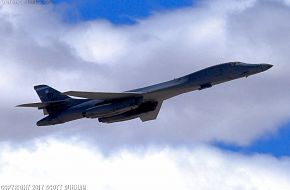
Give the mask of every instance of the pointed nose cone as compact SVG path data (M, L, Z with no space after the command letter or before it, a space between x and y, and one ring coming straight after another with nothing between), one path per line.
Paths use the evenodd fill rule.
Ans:
M263 71L265 71L271 68L272 67L274 66L270 64L260 64Z

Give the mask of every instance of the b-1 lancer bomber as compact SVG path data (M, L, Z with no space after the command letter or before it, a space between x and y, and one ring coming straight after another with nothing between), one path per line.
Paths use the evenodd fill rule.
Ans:
M186 92L205 89L221 83L244 77L247 77L267 70L273 66L269 64L250 64L239 62L230 62L209 67L176 79L150 86L136 89L119 93L109 92L94 92L70 91L62 93L46 85L38 85L34 87L41 101L42 102L18 105L18 107L34 107L43 110L44 115L48 115L36 123L39 126L45 126L65 123L66 122L82 118L98 118L98 122L109 123L124 121L139 118L143 121L143 122L156 119L163 101ZM77 98L73 98L69 96L79 97Z

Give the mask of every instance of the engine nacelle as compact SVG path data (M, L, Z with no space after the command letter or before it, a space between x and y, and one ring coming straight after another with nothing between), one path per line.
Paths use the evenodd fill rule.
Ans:
M106 123L110 123L124 121L136 118L140 116L141 114L149 112L155 110L158 104L158 102L154 101L147 101L149 102L145 102L140 105L135 109L129 110L131 111L123 112L123 113L110 116L102 117L98 119L100 123L101 122Z
M125 100L121 102L116 102L100 105L97 106L92 108L87 109L84 113L83 111L83 116L89 118L110 117L109 116L120 114L137 108L141 102L140 99L128 99L130 100Z

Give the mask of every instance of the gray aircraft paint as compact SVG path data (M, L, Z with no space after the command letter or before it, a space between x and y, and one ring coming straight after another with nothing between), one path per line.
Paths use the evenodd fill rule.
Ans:
M101 122L107 123L118 122L138 118L138 117L143 121L147 121L156 119L163 101L183 93L208 88L221 83L240 78L245 77L267 70L273 66L269 64L248 64L240 62L230 62L209 67L179 78L150 86L136 89L120 93L92 92L69 91L69 92L62 93L46 85L39 85L34 87L42 102L40 103L32 103L19 105L18 107L35 107L39 109L43 109L44 114L48 116L37 122L37 126L45 126L59 124L82 118L97 118ZM71 98L70 96L82 97L86 99L79 99Z

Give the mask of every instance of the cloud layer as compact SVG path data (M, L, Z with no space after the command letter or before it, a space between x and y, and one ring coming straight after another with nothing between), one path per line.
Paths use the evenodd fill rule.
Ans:
M50 139L36 143L34 149L21 148L15 149L8 146L1 146L0 165L0 185L7 184L54 184L58 185L73 184L83 184L87 185L87 189L168 189L178 189L182 190L191 189L209 190L219 188L229 190L266 189L270 190L279 189L290 189L290 162L289 158L277 159L270 156L262 155L253 155L248 157L221 151L208 146L198 146L190 149L184 148L179 149L150 147L142 150L127 149L123 149L111 155L103 155L97 148L82 143L69 141L63 142Z
M237 1L223 0L219 1L203 1L195 6L167 12L153 13L150 17L140 20L134 25L113 25L105 20L82 21L75 23L63 22L63 5L51 5L45 6L35 5L6 5L0 7L0 59L1 63L0 72L1 103L0 112L0 183L18 183L63 184L68 183L87 184L89 189L214 189L289 189L290 161L288 157L278 159L268 155L244 155L225 152L208 146L195 144L217 141L242 145L247 145L259 138L271 134L289 120L290 114L290 83L289 75L290 23L286 21L290 18L289 1L255 0ZM17 104L39 101L32 87L38 84L47 84L62 91L73 90L100 91L124 91L164 81L187 74L211 65L236 60L251 63L269 62L275 66L268 71L246 79L237 80L202 91L185 94L167 101L163 105L157 120L144 123L138 120L107 125L99 123L95 120L81 120L53 127L37 128L34 123L42 117L38 110L14 108Z
M290 68L289 39L290 22L285 22L290 16L289 6L283 1L205 1L195 7L160 13L156 13L134 25L126 26L114 26L106 21L100 20L72 23L62 22L61 8L52 6L1 6L0 17L1 64L0 73L2 77L0 82L1 92L1 109L0 140L5 141L21 142L49 135L64 137L76 137L82 140L93 141L106 149L141 144L190 144L196 142L220 141L242 145L246 145L258 138L272 133L290 119L290 108L287 104L290 100L290 81L288 75ZM39 111L13 108L17 104L39 100L32 87L37 84L48 84L62 91L73 90L100 91L123 91L164 81L187 74L211 65L236 60L251 63L267 62L275 65L271 70L252 77L220 85L207 90L185 94L165 102L156 121L142 123L138 120L107 125L97 123L97 120L81 120L50 128L37 128L34 123L41 118Z

